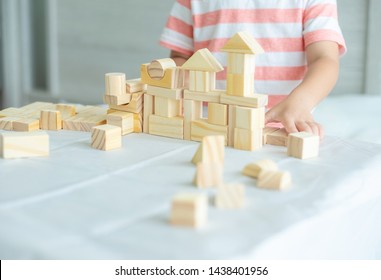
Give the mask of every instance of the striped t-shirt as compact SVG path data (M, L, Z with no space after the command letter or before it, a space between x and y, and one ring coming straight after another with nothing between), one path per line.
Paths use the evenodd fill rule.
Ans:
M272 95L282 95L289 94L302 80L306 71L306 64L305 49L309 44L320 41L333 41L338 43L340 54L346 53L345 41L338 23L336 0L176 0L165 28L161 37L160 44L172 50L189 55L202 48L208 48L222 64L226 68L226 54L219 51L231 36L240 31L249 31L267 52L256 57L255 88L256 92ZM226 70L217 74L218 88L225 88Z

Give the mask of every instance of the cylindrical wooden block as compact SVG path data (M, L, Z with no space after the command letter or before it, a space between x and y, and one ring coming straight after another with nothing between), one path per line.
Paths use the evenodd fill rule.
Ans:
M278 171L262 170L259 174L258 176L257 187L261 188L277 190L283 190L289 188L291 184L292 179L291 178L291 174L288 172Z
M126 93L126 75L123 73L107 73L105 76L105 85L106 95L121 95Z
M278 170L278 166L277 165L274 161L266 159L262 160L260 160L254 163L249 164L245 166L242 173L247 176L253 177L254 178L258 178L259 173L263 170L273 171L277 171Z
M166 59L161 59L152 61L149 65L148 68L148 73L151 78L155 80L159 80L163 78L165 73L165 70L169 68L173 68L176 67L176 64L174 60L170 58L164 58Z

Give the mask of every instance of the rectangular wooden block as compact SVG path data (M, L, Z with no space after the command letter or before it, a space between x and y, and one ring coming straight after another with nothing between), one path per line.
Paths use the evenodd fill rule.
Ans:
M234 132L236 120L236 107L238 106L232 105L228 105L228 146L230 147L234 147Z
M155 115L150 115L149 118L149 134L160 136L163 136L172 138L183 139L184 135L183 128L183 124L184 122L182 117L176 117L168 118Z
M163 97L171 99L179 100L183 98L184 90L183 88L170 89L164 88L148 85L147 88L147 94L154 96L161 97Z
M263 145L263 132L262 128L260 128L253 130L248 130L239 128L235 128L234 141L234 148L237 149L251 151L261 148Z
M174 225L181 226L186 226L198 228L204 226L207 221L208 197L204 194L189 193L191 194L184 193L186 194L180 194L173 197L172 202L171 208L170 223Z
M256 108L252 108L237 106L236 111L236 120L235 127L243 129L252 130L260 128L264 128L265 124L265 107Z
M206 92L213 91L215 88L215 73L211 72L201 71L192 71L192 69L189 73L189 89L190 91L201 92Z
M20 115L23 115L23 110L22 110L18 108L10 107L5 109L4 109L0 111L0 118L9 117L20 117Z
M46 132L42 132L14 132L4 133L0 134L0 153L1 157L8 159L13 158L36 157L49 156L49 136Z
M153 113L154 115L154 96L148 94L144 94L144 99L143 126L143 132L145 133L149 133L149 118Z
M222 184L217 187L217 192L215 198L215 204L217 208L228 209L234 209L241 208L244 206L245 202L245 186L241 184L235 183L237 184Z
M48 110L42 110L40 114L40 128L44 130L61 130L62 128L62 120L61 113L60 111Z
M116 95L104 95L103 98L104 103L110 105L116 105L116 106L120 105L124 105L130 103L132 98L132 94L124 93L126 94Z
M72 117L68 118L63 121L63 129L67 130L82 131L91 132L93 127L99 125L106 124L107 120L107 116L106 109L104 108L93 106L86 106L79 111L78 110L78 114Z
M142 133L143 131L143 112L137 114L133 114L134 116L134 133Z
M133 93L131 99L130 103L123 105L109 105L110 108L115 110L128 112L135 113L140 113L143 109L144 96L143 92L138 92L140 93Z
M202 106L203 106L201 101L185 100L183 101L184 117L184 140L191 140L191 122L194 120L198 120L202 118Z
M105 94L108 95L113 95L117 96L118 95L122 95L126 93L126 85L125 87L126 81L126 75L123 73L109 73L105 74Z
M31 131L35 131L40 129L40 124L38 119L19 119L21 120L14 121L13 124L13 130L16 131L25 131L23 132Z
M114 112L107 115L107 124L120 127L122 135L126 135L130 133L134 132L134 115L135 114L127 112L119 111L118 112Z
M220 90L216 90L208 92L197 92L188 90L184 90L184 99L189 100L200 101L207 102L220 103L220 96L223 95L224 91Z
M299 132L297 133L292 133L288 135L287 155L290 156L301 159L307 159L317 157L319 154L319 147L320 141L319 136L315 135L311 133L303 132Z
M221 94L220 99L220 103L225 104L242 106L256 108L260 107L264 107L268 105L268 96L263 94L254 94L250 97L245 97L228 95L226 94Z
M136 78L138 79L131 79L126 81L126 93L135 93L144 91L147 89L147 85L143 83L142 83L140 78Z
M196 172L194 180L194 184L199 188L205 189L204 188L216 187L222 184L223 182L223 167L221 163L213 163L199 162L196 166Z
M267 135L276 131L280 129L281 128L267 126L263 128L263 144L267 144Z
M92 128L92 132L91 139L92 139L91 146L96 149L107 151L109 150L121 148L122 146L122 138L121 133L122 135L121 129L120 127L106 124L104 125L96 126Z
M278 146L283 146L287 147L288 135L288 134L284 128L282 128L270 133L268 133L266 138L267 138L266 144L268 144Z
M76 115L76 109L75 105L63 104L57 104L56 106L56 110L61 112L62 119L65 119Z
M212 124L225 126L228 125L228 116L227 105L216 103L210 103L212 102L208 103L208 123Z
M163 78L159 80L152 79L149 75L148 70L148 65L150 64L142 64L141 67L141 79L142 83L149 85L166 88L172 89L177 88L182 88L184 85L184 71L177 67L166 69Z
M17 117L3 117L5 118L0 118L0 130L5 130L12 131L13 129L13 124L16 120L17 121L21 119Z
M172 117L180 116L181 112L181 104L180 100L171 99L163 97L156 96L155 98L154 105L154 109L155 115L156 115L169 118Z
M211 135L223 135L225 138L225 145L227 145L227 137L228 128L227 126L223 126L210 124L205 120L196 120L191 122L191 140L196 141L202 141L203 137Z

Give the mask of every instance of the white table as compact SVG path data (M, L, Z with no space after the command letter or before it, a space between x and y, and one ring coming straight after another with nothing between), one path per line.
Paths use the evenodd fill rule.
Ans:
M191 185L195 170L190 161L198 146L197 142L183 141L142 134L131 134L123 138L123 149L106 152L90 149L90 133L61 131L50 132L51 152L50 157L9 160L0 159L0 259L181 259L292 258L320 258L324 259L379 258L381 254L381 145L343 140L328 135L322 144L319 159L301 160L287 157L285 147L266 146L256 152L246 152L227 148L224 175L226 182L243 182L247 187L246 208L238 210L220 210L210 204L208 226L199 230L169 226L168 221L171 197L180 192L203 192ZM246 163L266 158L272 159L278 163L281 169L290 171L293 177L293 184L290 191L278 192L256 189L254 180L239 174ZM215 190L207 190L207 194L212 198Z

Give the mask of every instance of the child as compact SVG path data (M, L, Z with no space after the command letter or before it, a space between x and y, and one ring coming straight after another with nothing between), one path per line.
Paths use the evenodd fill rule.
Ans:
M345 54L346 46L337 19L337 9L336 0L176 0L161 38L160 44L170 49L172 58L176 61L177 65L182 65L197 49L208 48L225 67L227 56L219 51L230 37L240 31L249 31L262 46L267 53L258 56L256 60L255 88L257 93L264 93L269 95L269 110L266 114L266 123L275 122L281 123L289 133L300 131L311 132L322 137L324 133L321 125L315 122L311 112L319 102L325 98L333 88L338 78L339 66L339 55ZM224 87L226 75L225 71L217 74L218 87Z

